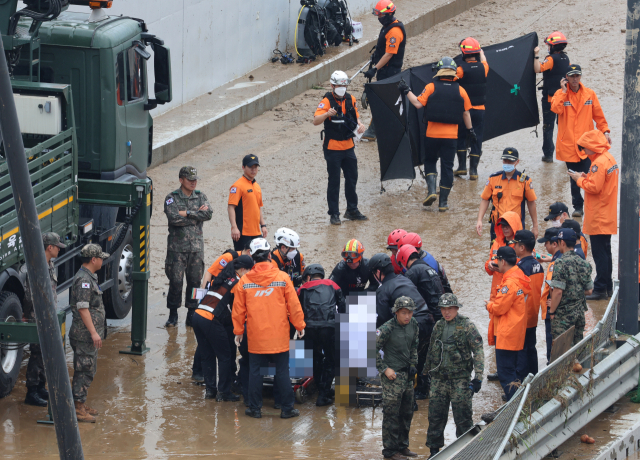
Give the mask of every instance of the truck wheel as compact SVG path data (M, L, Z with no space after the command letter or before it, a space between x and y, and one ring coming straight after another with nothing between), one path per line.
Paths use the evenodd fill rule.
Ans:
M8 343L2 342L0 350L0 399L10 394L17 380L23 356L23 347L18 347L17 343ZM17 295L11 292L4 291L0 293L0 321L5 322L22 322L22 312L21 303Z
M133 247L133 241L131 228L129 228L123 242L118 249L114 252L115 256L113 261L106 268L106 279L114 279L114 285L103 294L103 300L107 319L121 319L126 317L131 309L132 305L132 275L134 258ZM123 225L121 223L116 232L114 237L116 239Z

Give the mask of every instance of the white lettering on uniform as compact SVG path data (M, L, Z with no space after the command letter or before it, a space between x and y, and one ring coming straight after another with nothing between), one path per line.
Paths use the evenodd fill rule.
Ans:
M268 288L270 289L261 290L257 290L255 295L253 296L256 297L265 296L269 296L274 290L273 288Z

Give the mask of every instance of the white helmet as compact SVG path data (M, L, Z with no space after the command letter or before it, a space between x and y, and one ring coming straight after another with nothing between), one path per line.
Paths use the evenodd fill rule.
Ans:
M261 251L270 251L271 248L268 242L265 238L256 238L251 241L250 246L250 254L253 256L256 252Z
M343 71L338 70L333 72L330 78L330 83L334 85L342 86L346 86L350 84L350 80L346 73Z
M282 244L290 248L298 248L300 240L298 234L294 231L284 227L278 229L275 233L274 238L276 247Z

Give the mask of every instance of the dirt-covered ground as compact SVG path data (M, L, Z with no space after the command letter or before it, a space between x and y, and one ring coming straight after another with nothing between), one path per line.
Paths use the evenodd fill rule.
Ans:
M330 83L318 82L319 86L153 170L155 199L151 236L152 277L150 286L149 339L150 353L141 358L116 354L127 344L127 327L112 336L100 354L97 376L89 394L103 414L96 425L81 426L86 458L168 458L227 455L237 458L381 458L381 410L336 407L316 408L311 402L301 406L301 418L281 421L265 402L265 417L259 421L244 416L244 404L203 402L203 388L190 384L190 365L195 343L193 332L184 327L184 309L177 329L165 330L167 281L163 271L166 248L167 221L162 211L163 197L178 186L178 171L182 165L195 165L201 178L198 188L208 196L215 217L205 225L205 256L210 262L232 244L226 209L229 186L241 175L241 158L250 152L260 157L261 169L257 179L262 187L270 240L278 227L285 226L299 232L305 261L321 263L329 272L339 260L342 247L352 237L364 243L366 257L385 250L387 234L397 227L420 233L426 249L445 265L455 293L465 305L461 312L474 320L485 337L488 320L482 300L489 296L490 279L482 269L489 250L489 236L477 237L475 228L480 193L488 176L500 168L500 154L505 146L517 147L522 158L520 167L532 177L538 199L540 231L547 227L542 219L549 204L557 200L570 203L569 181L564 163L545 164L540 161L542 139L528 129L485 142L478 181L456 178L447 214L420 205L427 189L423 181L398 181L384 183L386 193L380 193L377 143L360 142L356 151L359 162L358 192L361 211L370 218L367 222L345 222L340 226L329 226L326 199L327 174L321 146L320 128L311 125L312 114ZM535 30L542 39L554 30L561 29L569 38L568 55L583 68L583 83L596 91L612 131L613 155L620 161L624 55L625 4L598 0L548 2L540 0L498 0L485 3L408 41L405 67L420 65L457 52L456 44L470 34L484 44L498 43ZM10 397L1 402L0 431L5 458L53 457L57 454L53 429L34 425L43 412L21 404L25 385L19 384ZM484 381L483 389L474 399L474 420L501 404L499 385ZM424 457L428 401L423 401L413 418L410 447ZM594 446L567 445L566 458L589 458L607 438L603 438ZM606 302L591 303L587 321L589 329L602 315ZM495 371L494 351L486 345L486 373ZM348 89L359 98L364 80L360 78ZM539 328L540 363L543 367L544 327ZM446 434L447 444L456 437L451 419ZM613 237L615 275L617 271L617 237ZM397 1L398 17L402 18L402 0ZM362 111L363 121L369 122L370 112Z

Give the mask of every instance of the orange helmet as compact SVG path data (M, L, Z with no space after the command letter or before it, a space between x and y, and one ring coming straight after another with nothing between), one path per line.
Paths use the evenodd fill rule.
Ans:
M396 258L396 260L402 268L407 268L408 258L414 253L418 252L414 246L410 244L405 244L399 248Z
M396 10L396 8L392 1L388 0L380 0L373 9L373 14L378 17L382 16L386 14L393 14Z
M357 239L353 239L348 241L343 250L341 254L344 260L348 263L353 263L361 261L365 249L363 245Z
M551 45L566 44L568 43L567 39L563 33L559 31L555 31L549 35L544 41L546 44Z
M467 37L458 44L463 54L476 54L481 51L481 47L478 41L471 37Z

